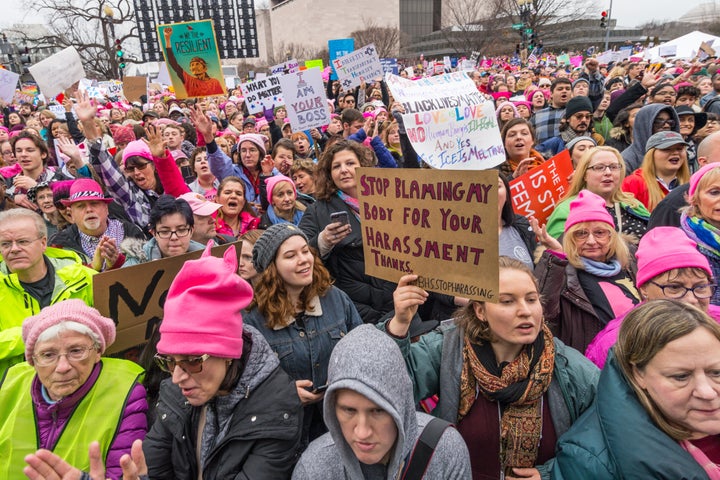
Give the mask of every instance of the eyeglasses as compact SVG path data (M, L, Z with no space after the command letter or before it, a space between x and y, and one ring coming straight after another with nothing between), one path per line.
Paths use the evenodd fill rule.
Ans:
M129 173L133 173L136 170L142 171L146 169L150 164L150 162L149 162L141 164L137 164L133 166L125 166L125 172Z
M35 365L39 367L45 367L54 365L59 362L60 357L65 356L68 362L80 362L87 359L89 356L90 351L97 350L96 346L92 345L83 347L80 346L74 347L64 353L53 351L46 351L32 356L35 361Z
M671 128L675 127L676 123L674 119L671 118L667 119L660 119L656 118L653 122L653 126L657 127L661 127L667 124L670 128Z
M604 172L607 168L611 171L617 171L621 169L621 165L618 163L614 164L599 164L586 167L588 168L588 169L599 173Z
M589 119L588 120L592 118L592 114L583 114L577 113L579 114L574 114L573 117L579 120L585 119Z
M194 374L202 372L204 362L211 357L208 353L201 356L188 357L182 360L176 360L172 357L159 354L155 354L154 359L159 368L164 371L169 373L173 373L177 365L184 371L189 374Z
M176 230L160 230L155 232L156 236L162 239L170 239L174 233L177 238L181 238L185 237L189 235L192 229L189 227L181 227Z
M4 241L0 242L0 251L8 251L12 249L14 243L18 248L23 249L27 248L30 244L45 237L39 237L39 238L28 240L30 239L23 239L12 241Z
M676 284L670 284L662 285L652 281L649 282L661 289L665 297L673 299L680 299L685 297L689 291L698 299L704 299L711 298L714 294L717 287L713 284L708 284L696 285L695 287L689 288Z
M591 234L596 240L601 241L607 240L610 237L611 231L606 229L598 229L593 231L585 230L578 230L573 233L573 237L577 240L584 240L588 239Z

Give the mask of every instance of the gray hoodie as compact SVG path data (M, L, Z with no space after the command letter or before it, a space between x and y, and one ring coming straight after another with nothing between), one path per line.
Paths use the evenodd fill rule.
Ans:
M392 339L372 325L362 325L349 332L335 347L330 358L328 374L328 388L324 402L324 418L329 432L312 442L302 456L293 473L293 480L309 479L392 480L397 478L406 458L413 448L424 427L434 417L414 411L413 388L400 350ZM397 424L398 436L386 468L361 464L344 438L335 413L335 400L339 389L349 389L361 394L389 413ZM425 475L424 479L471 479L470 461L466 445L458 432L451 427L445 430L436 448Z
M648 140L653 133L653 123L657 115L664 110L668 112L675 121L675 125L672 130L679 133L679 118L674 108L665 104L660 104L654 103L642 107L637 113L634 122L632 133L632 142L630 146L621 153L626 165L626 177L639 168L646 152L646 145Z

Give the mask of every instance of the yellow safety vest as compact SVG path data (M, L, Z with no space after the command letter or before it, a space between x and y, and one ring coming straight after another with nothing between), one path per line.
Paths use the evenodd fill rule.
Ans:
M94 385L76 406L52 450L71 465L85 471L89 471L88 446L93 441L99 441L104 464L109 449L116 435L127 400L133 386L141 377L143 370L140 366L130 361L108 358L103 358L101 371ZM39 450L39 437L31 394L32 381L36 373L34 368L26 362L11 367L0 387L0 479L24 479L23 469L26 465L24 457Z

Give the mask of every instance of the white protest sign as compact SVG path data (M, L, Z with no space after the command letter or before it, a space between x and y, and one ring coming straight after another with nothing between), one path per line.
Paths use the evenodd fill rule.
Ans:
M613 58L613 52L611 51L606 51L596 57L596 61L597 60L599 64L607 64L611 62Z
M280 84L280 76L275 75L241 84L242 93L250 114L261 113L265 109L273 108L279 105L283 105L284 101Z
M370 44L346 55L333 60L333 65L343 88L350 89L360 85L361 83L361 77L367 81L370 81L376 78L382 78L384 72L374 44Z
M0 98L7 103L11 103L15 94L16 87L20 76L19 74L11 71L10 70L0 69Z
M330 113L323 83L321 70L315 68L281 76L280 83L289 119L293 130L298 131L321 127L330 123Z
M270 71L272 75L277 74L292 73L296 73L299 69L299 62L295 59L291 59L286 62L270 67Z
M471 79L462 71L413 81L389 74L384 77L394 98L404 106L403 119L409 139L422 160L432 167L443 169L468 170L487 169L500 164L506 159L493 105L480 94Z
M162 85L172 85L167 66L165 62L161 62L159 68L159 72L157 77L156 82Z
M56 117L61 119L65 119L65 113L66 113L65 109L63 105L54 104L46 106L48 107L46 108L53 113L54 113Z
M659 48L658 52L659 56L663 57L667 57L674 56L677 54L677 45L660 45Z
M116 80L107 81L99 82L98 86L103 93L112 101L118 101L124 97L123 86L123 82Z
M61 51L29 67L29 71L37 83L40 89L46 97L51 98L56 96L71 86L76 82L85 77L85 73L83 67L80 56L74 47L67 47Z

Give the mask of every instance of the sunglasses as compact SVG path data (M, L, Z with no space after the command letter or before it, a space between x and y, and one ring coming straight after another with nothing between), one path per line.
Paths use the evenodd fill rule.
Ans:
M203 364L210 356L208 353L201 356L188 357L181 360L177 360L169 356L159 354L155 354L154 359L159 368L165 372L169 373L173 373L177 365L184 371L189 374L194 374L202 372Z
M124 172L132 173L136 170L142 171L146 169L150 164L150 162L145 163L141 164L136 164L132 166L126 166L124 170L126 171Z

